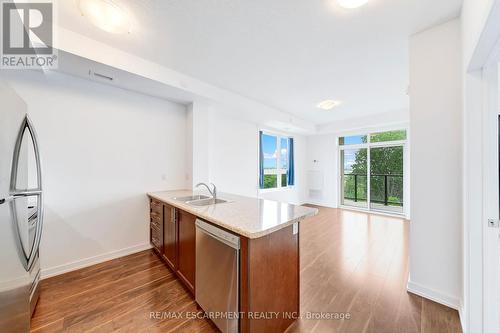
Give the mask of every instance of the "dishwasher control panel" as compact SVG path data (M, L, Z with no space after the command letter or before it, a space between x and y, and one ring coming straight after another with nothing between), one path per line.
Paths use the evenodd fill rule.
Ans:
M196 219L196 226L202 229L206 232L219 239L223 241L227 244L236 249L240 249L240 237L236 235L230 233L213 225L199 219Z

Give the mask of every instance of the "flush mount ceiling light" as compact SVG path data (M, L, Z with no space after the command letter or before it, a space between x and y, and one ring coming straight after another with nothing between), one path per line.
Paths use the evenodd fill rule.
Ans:
M341 103L340 101L330 100L326 100L324 101L323 101L318 104L317 105L318 108L325 110L330 110L340 105Z
M107 32L119 34L120 33L129 33L131 29L131 19L127 12L122 8L113 0L78 0L78 6L82 16L86 17L92 24Z
M342 7L348 9L352 9L360 7L366 4L369 0L337 0L338 4Z

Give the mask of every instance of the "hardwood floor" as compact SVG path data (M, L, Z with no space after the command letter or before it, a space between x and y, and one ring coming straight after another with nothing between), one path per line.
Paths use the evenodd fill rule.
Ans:
M418 332L427 333L462 332L457 311L407 292L406 287L408 276L409 222L396 218L344 210L318 207L320 211L317 216L301 224L300 235L301 277L301 313L332 312L350 313L350 320L299 320L287 332L377 332L385 333L394 332Z
M44 280L41 285L41 296L32 320L32 332L183 332L217 331L209 321L180 318L165 320L151 318L151 312L192 312L198 310L192 297L171 272L152 250L149 250Z
M318 313L349 313L350 320L326 320L300 319L287 332L409 332L438 333L449 332L461 332L458 313L454 310L406 292L408 269L408 239L409 223L399 219L337 209L321 208L319 215L302 223L300 232L301 278L301 313ZM32 332L217 332L209 320L185 318L187 313L193 313L198 310L193 298L169 270L151 250L128 256L44 280L41 285L41 297L32 321ZM162 313L185 314L175 318L162 318Z

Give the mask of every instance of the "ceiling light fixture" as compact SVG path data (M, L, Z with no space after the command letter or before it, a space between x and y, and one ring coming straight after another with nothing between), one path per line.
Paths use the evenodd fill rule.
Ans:
M129 15L124 9L117 5L115 1L111 0L78 0L78 6L81 14L87 18L92 24L105 31L111 33L130 33L131 29L131 20Z
M348 9L352 9L360 7L366 4L369 0L337 0L338 4L342 7Z
M318 104L317 105L318 108L325 110L330 110L340 105L341 103L340 101L330 100L326 100L324 101L323 101Z

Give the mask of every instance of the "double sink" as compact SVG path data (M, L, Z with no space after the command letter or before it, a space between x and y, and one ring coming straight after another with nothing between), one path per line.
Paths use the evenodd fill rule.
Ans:
M172 199L183 202L192 206L206 206L229 202L227 200L215 198L203 195L192 195L194 196L175 197Z

